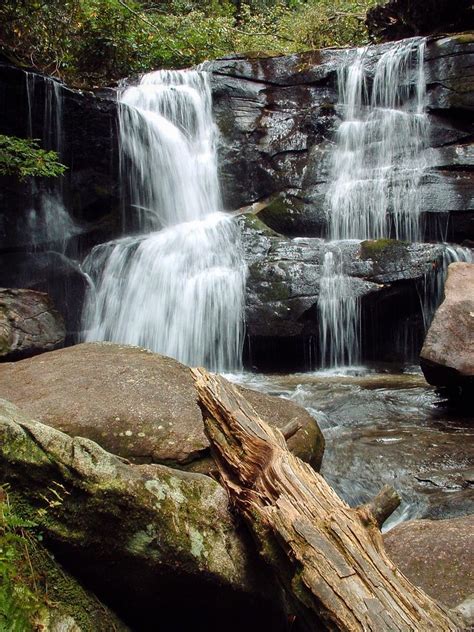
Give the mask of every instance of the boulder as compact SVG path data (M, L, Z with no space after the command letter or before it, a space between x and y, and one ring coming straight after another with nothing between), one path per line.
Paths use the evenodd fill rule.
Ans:
M139 463L158 463L205 472L212 470L213 466L192 376L189 369L175 360L135 347L104 343L85 343L19 362L0 365L0 396L11 401L36 419L72 436L86 437L96 442L108 451ZM292 438L289 444L297 455L319 468L324 448L324 439L315 421L304 409L289 401L246 390L245 394L260 415L274 426L281 427L292 421L298 421L301 428Z
M432 597L448 606L453 607L464 601L474 593L474 515L442 520L414 520L400 524L384 535L384 543L388 554L392 560L411 581Z
M64 343L66 333L63 319L55 309L49 297L44 293L23 289L0 289L0 359L9 360L33 355L55 349Z
M447 387L452 390L460 390L463 395L467 396L472 393L472 388L474 384L474 264L461 262L449 264L447 278L445 286L445 299L437 311L427 334L420 356L420 363L425 377L430 384Z
M185 629L198 619L201 629L221 630L225 615L226 629L239 631L246 621L267 622L272 630L284 630L287 624L281 613L280 592L247 545L245 534L239 531L230 512L226 493L215 481L204 475L176 470L160 465L134 465L107 452L94 442L80 437L73 438L55 429L32 420L10 403L2 400L0 404L0 479L10 484L10 495L16 511L40 526L46 544L60 562L136 630L156 630L157 615L163 629Z

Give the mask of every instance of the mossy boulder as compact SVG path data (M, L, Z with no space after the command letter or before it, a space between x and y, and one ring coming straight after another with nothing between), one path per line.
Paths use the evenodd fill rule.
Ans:
M324 230L321 220L320 215L315 208L315 204L309 204L302 199L296 196L288 194L281 194L272 198L269 202L258 214L259 219L270 228L286 236L292 237L309 236L320 236Z
M204 425L190 369L175 360L140 348L107 343L87 343L52 352L33 358L0 366L0 396L12 402L36 419L70 435L85 437L95 441L110 452L139 463L159 463L181 468L209 472L212 468L209 443L204 431ZM280 427L297 418L302 428L295 436L293 445L295 454L308 460L317 469L320 464L324 448L324 440L315 420L303 409L294 403L266 395L246 391L246 395L258 413L273 426Z
M29 418L13 405L2 400L0 404L0 479L10 484L16 511L23 517L39 524L48 547L66 567L136 630L151 629L157 613L163 629L183 629L198 618L203 629L222 630L221 614L226 611L231 630L239 630L247 616L256 620L269 618L276 631L285 628L281 613L280 594L234 521L225 491L212 479L204 475L171 469L161 465L135 465L108 453L92 441L78 437L74 438Z
M32 523L22 520L15 511L15 502L5 494L4 501L0 500L0 546L1 556L0 607L0 629L12 632L33 632L38 629L53 632L95 632L100 629L112 632L126 632L129 628L122 623L112 611L99 601L95 595L84 589L76 579L64 570L39 540L40 536Z
M379 239L377 240L366 240L361 242L360 251L361 258L365 260L370 259L379 263L382 264L388 259L407 259L409 256L408 250L409 242L390 239Z

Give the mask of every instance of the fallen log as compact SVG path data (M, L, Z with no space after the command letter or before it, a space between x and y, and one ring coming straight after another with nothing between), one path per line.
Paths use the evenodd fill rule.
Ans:
M375 521L379 529L380 529L389 516L397 509L401 502L401 498L400 497L394 488L386 484L381 490L370 502L356 508L360 514L368 513L366 519Z
M384 508L379 518L369 505L351 509L313 469L289 452L283 434L262 421L251 406L237 390L222 377L210 374L203 369L192 369L204 415L206 428L218 467L220 480L228 491L231 502L250 528L261 554L271 566L285 589L298 624L298 629L312 631L321 630L390 632L435 630L439 632L461 630L461 625L454 615L408 581L386 555L378 525L388 507L396 501L386 489L375 505Z

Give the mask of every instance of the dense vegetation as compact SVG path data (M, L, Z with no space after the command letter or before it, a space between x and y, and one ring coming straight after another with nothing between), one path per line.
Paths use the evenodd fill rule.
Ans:
M286 53L318 47L360 44L368 39L364 20L367 9L376 4L376 0L229 0L52 0L3 0L0 9L0 50L12 60L34 67L78 85L88 86L105 84L130 74L160 67L183 67L232 52L259 53Z
M32 529L35 525L18 517L11 508L5 489L0 486L0 631L19 632L26 632L34 628L33 623L41 607L41 600L38 593L38 584L39 580L31 564L31 556L36 545L35 537L32 533Z
M37 139L23 139L0 135L0 175L10 175L22 180L28 177L55 177L63 174L67 168L58 161L58 154L54 151L47 151L39 147Z

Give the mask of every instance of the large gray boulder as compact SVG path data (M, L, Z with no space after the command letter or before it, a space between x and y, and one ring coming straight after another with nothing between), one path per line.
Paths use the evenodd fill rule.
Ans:
M25 416L18 408L3 400L0 404L0 480L10 484L12 502L23 516L39 524L47 544L61 562L136 629L152 630L157 623L165 629L183 629L197 619L202 629L222 630L221 613L226 613L226 629L237 630L248 620L263 621L267 618L271 630L285 629L285 622L279 614L281 606L279 592L247 544L245 533L240 532L229 510L227 495L217 482L204 475L176 470L160 465L133 465L121 458L110 454L92 441L79 437L74 438Z
M46 294L26 289L8 289L0 288L0 360L6 360L24 357L55 349L64 343L66 332L63 319L54 307L51 300Z
M428 382L437 386L445 386L452 389L460 389L465 396L472 395L472 389L474 385L474 264L458 262L450 264L445 287L445 299L437 311L427 334L420 356L420 363L425 376Z
M19 362L0 365L0 396L13 402L34 418L72 436L85 437L97 442L108 451L139 463L160 463L207 473L214 467L192 376L189 368L172 359L140 348L106 343L85 343ZM300 457L319 469L324 448L324 440L316 422L304 409L290 401L277 398L246 389L241 390L260 415L273 426L281 427L295 420L301 428L289 441L290 448Z

